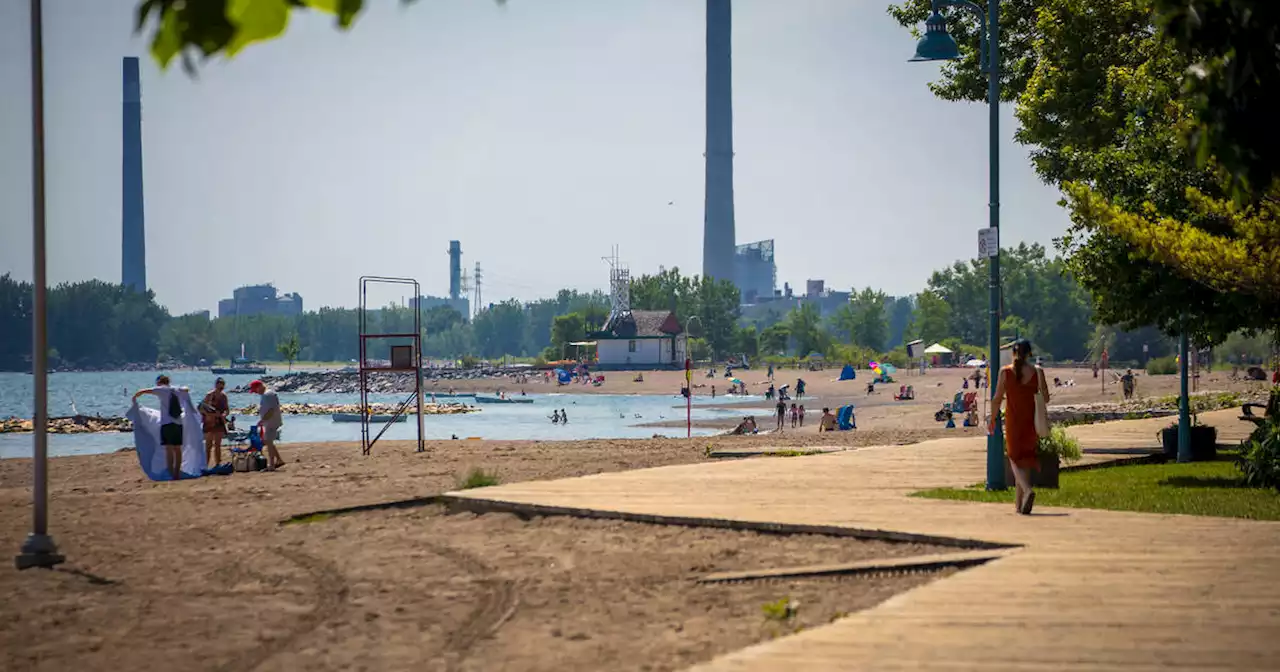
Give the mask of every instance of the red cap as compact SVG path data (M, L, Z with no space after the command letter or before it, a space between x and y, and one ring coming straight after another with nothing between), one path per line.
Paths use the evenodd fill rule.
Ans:
M249 389L252 390L260 388L265 388L265 384L260 380L253 380L249 385Z

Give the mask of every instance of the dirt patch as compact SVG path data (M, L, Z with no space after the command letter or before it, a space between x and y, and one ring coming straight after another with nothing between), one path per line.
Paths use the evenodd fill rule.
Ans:
M7 603L27 605L0 624L5 669L130 669L168 660L175 668L219 670L361 669L490 670L676 670L749 645L820 625L937 578L941 573L702 585L695 579L711 572L845 562L947 551L938 547L807 535L783 535L558 517L524 520L508 514L445 515L441 506L416 509L359 513L276 528L265 548L199 546L187 538L145 554L173 570L157 577L136 565L121 564L113 576L94 578L62 571L28 573L8 586Z

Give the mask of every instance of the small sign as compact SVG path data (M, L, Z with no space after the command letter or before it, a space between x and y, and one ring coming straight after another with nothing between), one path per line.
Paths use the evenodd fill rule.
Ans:
M994 227L979 229L978 248L978 258L990 258L997 257L999 253L999 241L998 228Z
M1144 354L1149 352L1148 346L1149 345L1144 343L1142 347L1142 350Z

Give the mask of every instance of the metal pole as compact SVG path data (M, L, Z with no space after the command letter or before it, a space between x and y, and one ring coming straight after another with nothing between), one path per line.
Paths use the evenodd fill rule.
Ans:
M690 439L694 438L694 370L691 369L694 364L690 357L685 357L685 389L690 391L685 397L685 438Z
M989 209L990 227L999 230L999 125L1000 81L998 0L988 0L988 61L989 71L988 94L989 116ZM990 315L989 334L990 346L988 369L991 373L989 386L989 398L994 397L998 376L994 373L999 370L1000 353L999 333L1000 317L1000 261L999 238L997 234L997 248L994 256L989 258L990 274ZM1003 435L999 409L993 409L995 424L988 437L986 489L991 490L1002 490L1006 488L1004 467L1005 459Z
M1180 387L1177 462L1191 462L1193 459L1190 442L1190 415L1188 389L1188 374L1189 364L1188 360L1189 338L1184 326L1179 340L1180 346L1179 363Z
M42 0L30 0L31 83L33 218L33 339L32 346L34 426L33 431L34 452L33 469L33 528L15 559L18 570L34 567L50 568L64 561L47 529L48 513L47 432L47 336L45 194L43 98Z

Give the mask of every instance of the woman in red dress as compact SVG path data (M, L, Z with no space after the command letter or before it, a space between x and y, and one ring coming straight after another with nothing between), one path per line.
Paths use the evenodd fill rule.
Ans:
M1031 344L1026 339L1020 339L1013 344L1012 352L1013 364L1002 368L992 402L992 412L988 422L988 433L992 431L1002 402L1007 401L1004 431L1006 450L1016 482L1015 510L1024 515L1031 512L1035 496L1032 488L1031 471L1038 467L1037 449L1039 438L1035 425L1035 395L1038 389L1047 403L1050 397L1041 369L1028 363L1032 353Z

